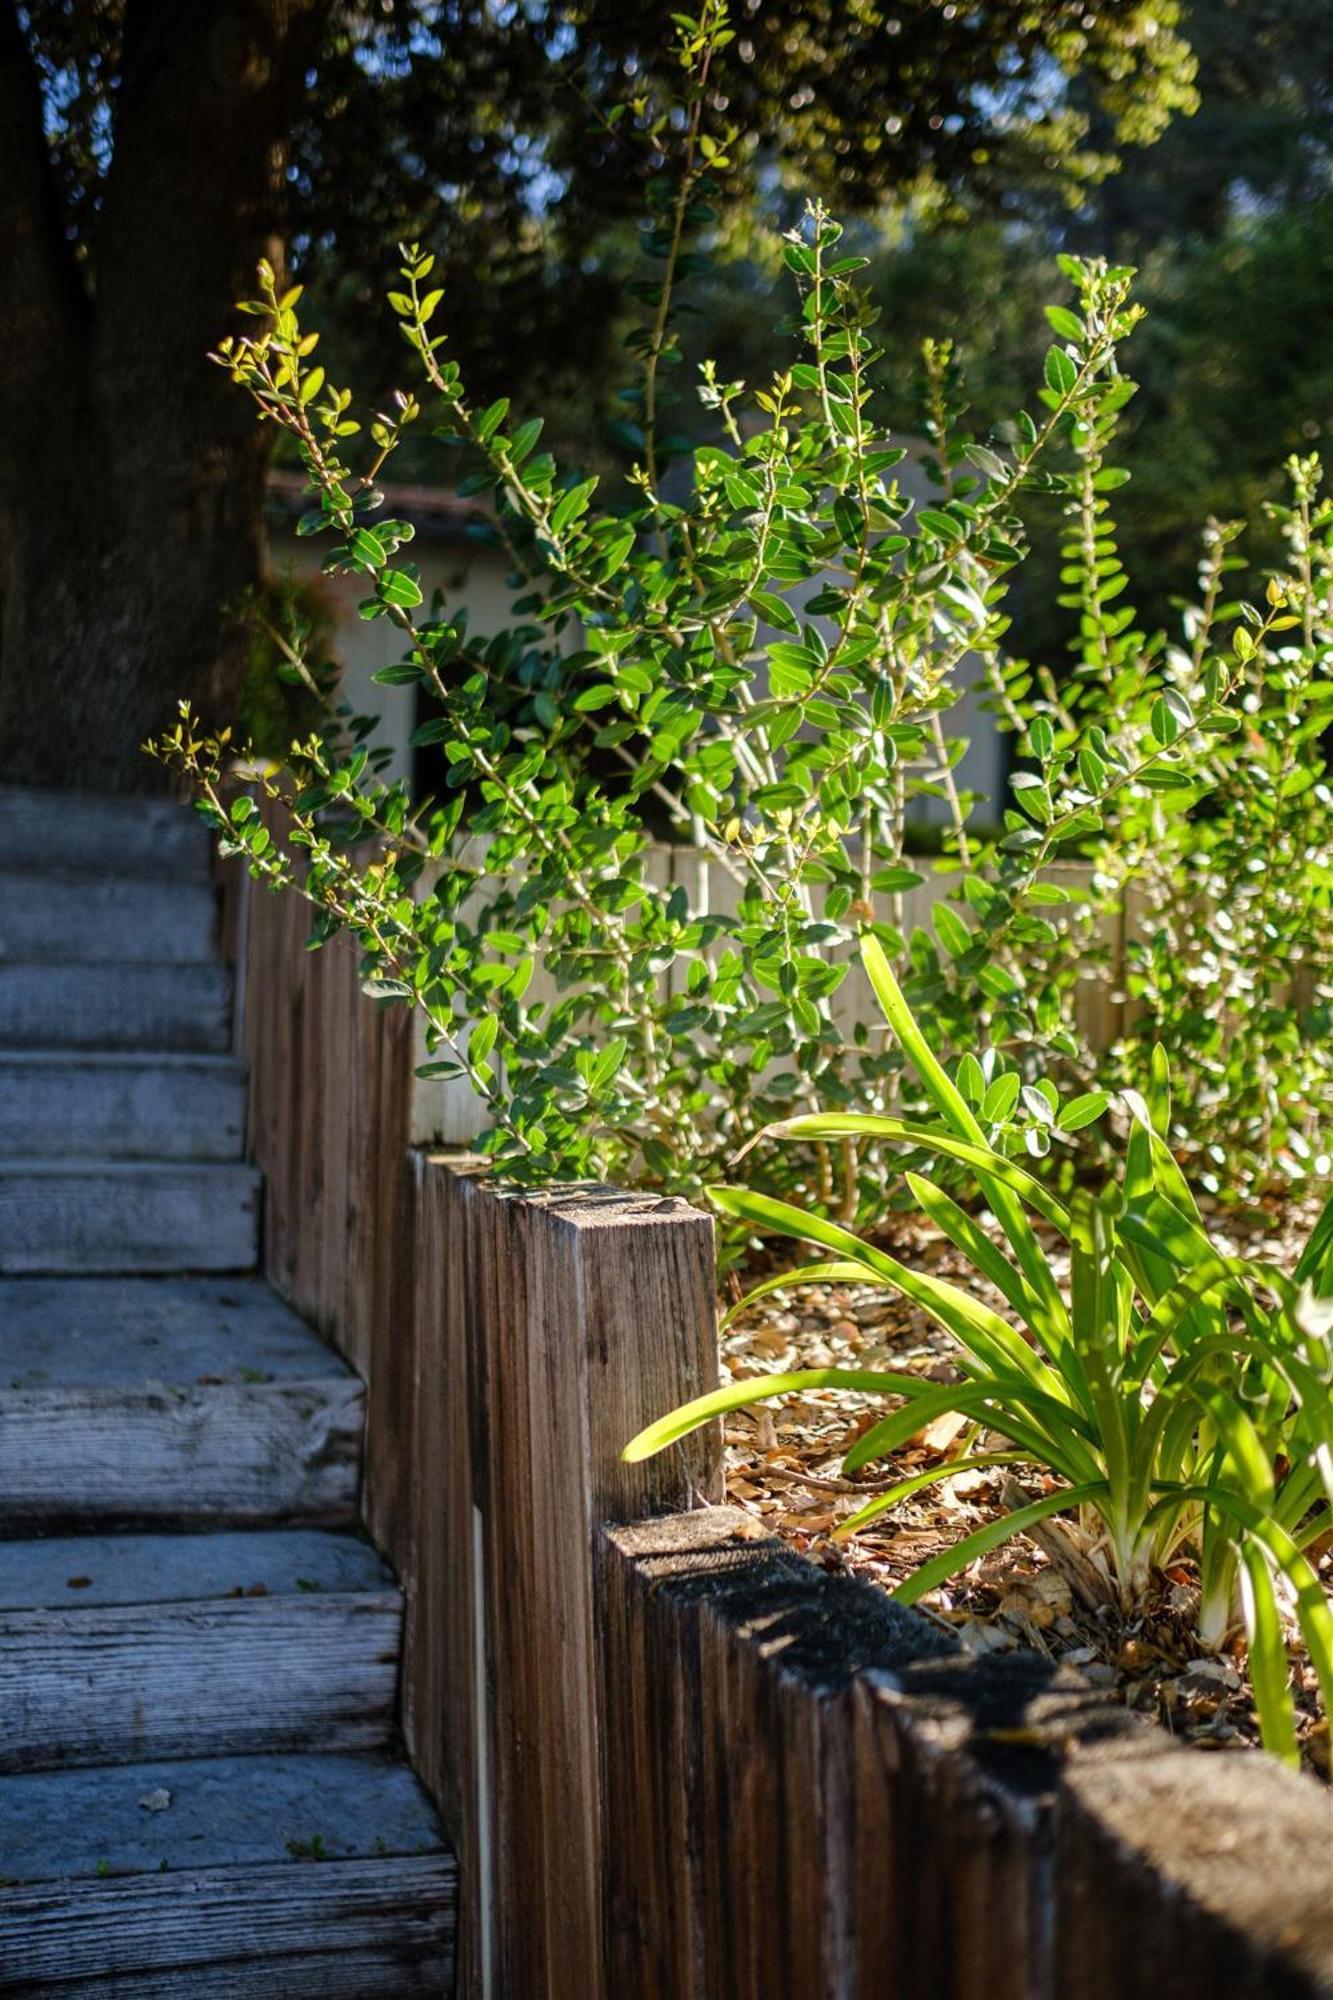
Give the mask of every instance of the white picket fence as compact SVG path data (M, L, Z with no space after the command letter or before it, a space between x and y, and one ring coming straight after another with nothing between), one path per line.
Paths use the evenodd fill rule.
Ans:
M1090 1048L1105 1049L1123 1032L1125 1017L1123 994L1125 952L1133 908L1124 919L1114 913L1099 920L1098 939L1108 955L1096 954L1076 990L1076 1021L1081 1038ZM415 1080L412 1131L414 1143L454 1146L472 1145L486 1125L483 1105L465 1077ZM691 845L659 843L649 848L644 874L666 894L683 883L693 912L727 913L737 907L738 889L734 879L703 850ZM901 898L901 925L907 935L916 927L931 930L934 906L957 889L959 876L953 871L928 872L934 864L925 858L914 863L925 879ZM878 1019L875 1001L855 967L834 996L834 1016L849 1039L859 1023L873 1025ZM528 991L528 999L555 998L557 988L539 965ZM1053 872L1052 879L1075 883L1087 880L1087 869L1070 867ZM424 1021L418 1016L418 1063L430 1060L425 1047ZM680 962L666 976L668 994L684 971Z

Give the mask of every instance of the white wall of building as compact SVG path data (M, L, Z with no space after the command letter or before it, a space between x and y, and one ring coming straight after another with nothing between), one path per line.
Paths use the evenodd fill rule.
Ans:
M335 652L345 665L344 695L359 712L380 715L383 724L376 740L390 745L394 754L386 775L394 778L410 776L413 761L409 741L416 719L416 688L374 685L372 674L403 657L402 633L386 619L362 620L356 606L367 594L364 580L355 576L320 576L324 544L319 538L301 539L285 527L270 534L270 561L277 574L318 580L335 613ZM508 563L502 553L457 533L443 536L420 531L410 547L427 600L439 589L449 611L466 605L471 633L485 638L511 621L511 594L506 582ZM955 772L959 788L978 797L977 817L984 822L996 819L1005 779L1007 749L1003 738L971 685L979 676L974 662L965 660L959 670L962 701L945 719L946 734L966 736L969 746ZM910 816L919 824L941 824L950 816L947 803L927 798L916 801ZM812 593L819 587L815 582L791 594L795 600Z
M408 743L416 722L416 689L411 686L379 686L372 679L375 672L402 659L405 650L401 631L385 618L362 620L356 607L368 594L364 577L320 575L325 543L318 538L303 539L284 529L269 533L270 563L276 575L317 580L335 615L334 653L344 664L343 696L361 713L379 715L383 721L376 741L388 744L395 754L385 774L390 779L410 776L413 756ZM510 595L505 582L507 562L495 551L461 537L431 538L419 534L408 552L416 563L427 602L439 589L449 610L467 604L471 631L486 637L510 621Z

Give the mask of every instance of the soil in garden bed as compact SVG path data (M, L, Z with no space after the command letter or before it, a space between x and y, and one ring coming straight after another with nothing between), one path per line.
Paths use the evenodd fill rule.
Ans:
M974 1564L919 1607L977 1653L1028 1647L1073 1665L1127 1706L1154 1716L1173 1734L1205 1751L1234 1752L1259 1745L1242 1633L1220 1655L1204 1656L1193 1635L1198 1596L1196 1571L1186 1560L1157 1577L1145 1613L1130 1620L1092 1596L1089 1574L1049 1535L1042 1545L1020 1536ZM928 1425L892 1461L845 1480L840 1471L843 1452L888 1406L883 1399L821 1391L736 1413L726 1421L727 1497L814 1561L892 1590L923 1562L1009 1508L1054 1487L1020 1467L1021 1494L1008 1468L967 1473L914 1495L849 1540L834 1539L837 1528L878 1489L949 1458L963 1424L952 1415ZM866 1285L815 1284L760 1300L728 1328L722 1342L724 1376L832 1366L893 1369L944 1382L956 1377L951 1338L897 1292ZM1218 1246L1291 1267L1314 1219L1310 1210L1294 1206L1212 1219ZM1314 1674L1293 1620L1288 1638L1303 1760L1311 1771L1330 1777L1330 1723L1319 1715ZM902 1218L883 1245L900 1259L986 1294L976 1275L949 1243L926 1225ZM1333 1592L1332 1534L1310 1551L1322 1581ZM781 1268L774 1263L745 1272L746 1283ZM733 1276L726 1306L744 1289ZM1095 1546L1085 1552L1095 1572Z

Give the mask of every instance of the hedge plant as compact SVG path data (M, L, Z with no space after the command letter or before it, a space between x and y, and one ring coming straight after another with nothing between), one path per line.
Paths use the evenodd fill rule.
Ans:
M681 103L630 112L667 164L649 179L637 379L626 398L638 458L623 492L609 494L541 449L541 419L472 401L448 347L430 253L407 245L389 305L411 358L412 386L371 417L327 377L299 315L300 295L262 265L251 331L223 342L215 358L300 452L311 499L299 531L326 539L328 569L363 579L362 615L398 630L402 658L376 677L419 690L418 746L437 746L444 778L433 798L380 776L388 754L293 643L287 668L324 701L323 722L257 781L285 818L228 786L237 744L188 713L154 748L196 787L204 813L260 878L315 904L314 942L351 931L371 990L424 1010L434 1073L463 1077L482 1103L486 1146L517 1177L602 1176L697 1190L751 1131L807 1108L897 1111L916 1088L895 1044L839 999L867 925L899 968L912 1006L1008 1149L1040 1155L1101 1112L1104 1081L1071 1027L1071 993L1137 855L1182 856L1178 831L1227 790L1254 689L1286 676L1291 630L1309 664L1281 697L1301 710L1327 671L1327 569L1305 556L1256 603L1225 601L1208 566L1181 646L1136 630L1107 507L1124 474L1109 461L1118 414L1134 391L1121 359L1137 318L1130 271L1072 257L1032 407L983 442L961 430L947 347L926 352L929 505L913 502L903 484L907 448L877 418L876 374L900 361L879 331L836 221L816 206L786 243L793 311L790 365L754 387L703 370L697 389L714 434L690 448L667 427L677 293L701 264L729 138L706 130L710 70L731 39L721 7L679 26ZM464 606L425 600L408 523L392 514L378 480L409 426L430 427L444 480L485 497L478 530L508 553L514 620L498 633L473 633ZM1010 657L1010 606L1027 547L1022 511L1031 494L1055 495L1066 512L1064 588L1078 640L1072 681ZM984 678L1024 762L996 833L982 838L958 780L957 704ZM758 1163L787 1192L806 1188L853 1220L883 1185L876 1154L821 1142ZM914 814L927 799L943 811L946 888L925 924L911 923L908 900L930 867L912 856ZM1181 1015L1153 942L1134 975L1159 1014ZM701 857L665 886L656 827ZM1304 719L1299 741L1275 726L1280 752L1308 772L1316 738ZM1093 869L1079 888L1056 865L1082 857ZM1214 878L1224 879L1227 835L1218 831ZM1306 528L1327 547L1327 509Z

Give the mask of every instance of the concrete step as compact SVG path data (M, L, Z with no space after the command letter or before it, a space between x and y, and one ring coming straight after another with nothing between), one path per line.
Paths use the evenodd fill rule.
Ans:
M452 1992L457 1873L428 1802L407 1769L382 1757L309 1755L173 1761L0 1778L0 1993L40 2000L77 1993L137 2000L366 2000L371 1995L445 1997Z
M343 1524L355 1519L364 1403L362 1384L340 1359L261 1282L251 1279L0 1279L0 1535L123 1526L252 1524L291 1521Z
M134 797L101 797L87 794L0 786L0 869L9 871L94 870L116 878L136 877L149 880L205 882L211 867L208 830L191 808L169 800Z
M257 1260L262 1179L257 1170L245 1164L148 1163L131 1161L18 1159L0 1159L0 1272L6 1275L236 1271L253 1268Z
M186 880L119 879L108 873L6 872L0 868L0 959L11 961L94 961L195 962L209 959L216 943L217 903L208 881Z
M241 1066L230 1057L120 1053L0 1051L0 1157L77 1157L111 1159L227 1161L240 1159L244 1134L245 1082Z
M222 1054L231 1047L231 968L212 962L164 964L52 963L0 963L0 1047L39 1049L152 1050Z
M357 1537L309 1530L276 1530L265 1533L58 1538L0 1544L0 1772L114 1762L127 1759L377 1748L387 1741L394 1713L402 1613L401 1593L371 1547Z

